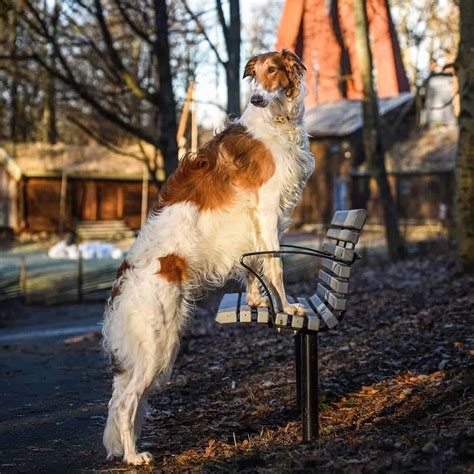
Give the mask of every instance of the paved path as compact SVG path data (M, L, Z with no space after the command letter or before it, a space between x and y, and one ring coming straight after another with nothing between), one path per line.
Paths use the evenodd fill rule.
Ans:
M104 460L99 433L104 422L105 407L109 389L109 379L106 359L102 356L99 339L78 344L64 345L64 338L100 328L96 322L100 320L103 308L102 304L74 308L73 304L64 309L63 320L59 323L50 322L58 318L59 307L39 308L32 325L18 307L15 328L0 330L0 379L3 385L0 394L0 472L69 472L83 468L92 468ZM24 328L18 327L22 319L28 320ZM40 316L44 322L44 328L36 321ZM70 318L75 313L76 319Z

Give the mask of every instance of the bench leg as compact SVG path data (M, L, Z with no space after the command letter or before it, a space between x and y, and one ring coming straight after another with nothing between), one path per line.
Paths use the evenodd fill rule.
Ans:
M302 394L301 396L302 390L302 366L301 362L302 350L302 332L300 331L294 336L295 348L295 362L296 384L296 393L297 407L300 412L302 411Z
M309 333L302 331L301 357L302 365L301 375L302 379L302 389L301 389L302 403L303 443L312 443L317 441L319 433L319 411L318 388L319 383L318 364L318 346L317 333Z

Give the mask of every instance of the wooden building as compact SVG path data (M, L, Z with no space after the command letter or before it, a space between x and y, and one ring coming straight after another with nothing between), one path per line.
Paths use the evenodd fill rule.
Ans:
M362 79L355 49L355 20L352 0L286 0L279 28L276 49L286 48L295 51L307 65L307 94L305 123L311 138L311 147L316 159L316 169L294 214L295 224L328 223L335 210L360 207L368 208L371 222L382 222L383 215L375 184L365 170L365 159L362 138L363 120L361 102L363 95ZM387 0L367 0L367 10L380 112L384 134L384 142L389 158L387 168L392 189L401 219L419 221L437 220L442 208L446 207L451 215L454 177L455 127L439 129L433 133L445 137L444 144L435 140L436 146L428 153L421 153L420 137L431 136L429 130L418 131L415 139L410 137L417 126L415 103L415 95L411 93L402 60L399 44ZM436 164L430 163L430 152L441 157Z
M387 149L386 164L389 180L400 218L413 223L421 223L439 220L442 215L444 220L452 220L454 213L454 173L458 134L458 127L450 125L431 128L417 129L412 94L391 99L380 99L380 110L388 130L385 142ZM341 101L331 104L325 104L314 109L307 117L307 124L312 137L310 142L316 161L316 170L311 177L294 214L295 224L328 223L335 210L361 207L368 209L371 223L383 223L383 212L378 195L378 188L367 172L362 141L362 115L360 101Z
M105 153L103 149L95 146L90 150L85 147L70 147L73 149L63 149L56 153L30 154L19 146L16 159L12 159L4 150L0 150L0 228L5 232L51 232L74 231L79 224L86 222L123 221L128 228L135 230L139 229L148 209L157 203L158 192L155 186L148 180L143 164L137 160L120 156L108 156L92 159L88 154L100 152Z

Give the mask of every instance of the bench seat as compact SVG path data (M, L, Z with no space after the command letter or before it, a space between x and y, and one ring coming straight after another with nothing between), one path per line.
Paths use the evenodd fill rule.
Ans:
M221 324L244 323L252 323L272 325L280 329L285 329L300 330L305 329L309 331L321 331L333 328L339 322L337 318L329 308L315 294L310 298L299 297L296 301L292 298L288 297L289 302L293 303L296 302L302 305L308 313L304 316L287 314L282 311L278 311L274 317L270 308L250 308L246 303L246 293L230 293L225 295L220 304L216 318L216 322Z

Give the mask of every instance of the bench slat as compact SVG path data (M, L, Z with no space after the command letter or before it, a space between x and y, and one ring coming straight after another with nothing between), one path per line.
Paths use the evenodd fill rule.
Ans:
M331 271L331 272L339 277L346 278L350 278L350 273L351 267L348 265L330 260L327 258L322 258L321 261L321 265L325 268Z
M320 327L320 321L318 317L311 306L308 302L308 301L303 298L298 298L298 302L305 308L307 312L306 316L307 320L307 326L308 330L314 331L318 331Z
M300 329L304 328L305 316L298 315L294 314L296 315L292 315L291 323L291 327L294 329ZM289 302L294 304L299 302L299 298L298 301L294 301L296 300L290 296L286 296Z
M264 307L258 307L257 310L257 323L268 324L269 320L269 309Z
M275 325L278 326L284 326L286 327L288 323L288 314L282 312L278 312L276 315L275 320Z
M337 310L346 310L346 303L347 299L342 295L338 295L333 292L320 283L318 283L317 288L317 293L320 297L331 305L331 307Z
M333 313L319 297L316 293L310 299L310 301L315 308L318 313L322 318L328 327L328 328L332 328L336 326L339 322L335 315Z
M348 229L334 228L329 228L326 235L329 238L335 240L347 242L355 244L357 243L360 235L358 231Z
M342 247L333 243L325 242L323 244L323 250L331 254L336 258L341 260L345 262L352 262L354 258L354 250Z
M250 306L249 307L246 303L246 299L247 297L246 293L242 293L241 296L240 304L239 321L242 323L251 323L252 321L252 314Z
M334 216L331 222L332 225L341 227L350 228L361 230L365 223L367 216L367 211L363 209L355 209L357 210L343 211L337 211Z
M216 321L221 324L236 323L237 319L239 293L230 293L229 294L225 294L219 306L218 312L216 317Z
M320 270L318 274L319 279L325 283L328 287L339 293L347 294L348 290L348 281L343 280L333 276L324 270Z

